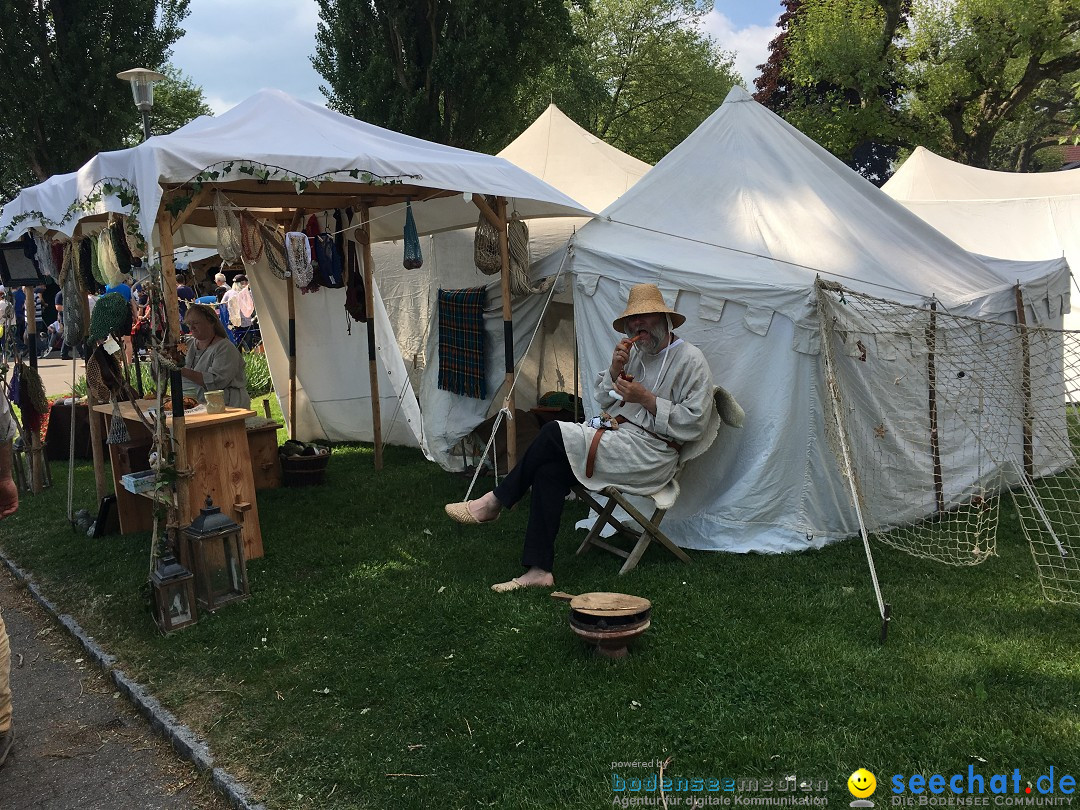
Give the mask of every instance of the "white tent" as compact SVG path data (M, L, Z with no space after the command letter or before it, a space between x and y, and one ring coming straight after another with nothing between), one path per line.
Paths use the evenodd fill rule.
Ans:
M734 394L748 414L743 431L726 430L691 476L683 476L683 493L665 523L674 540L685 547L737 551L786 551L818 547L857 531L847 492L825 438L821 338L814 291L815 275L900 303L921 304L932 294L948 312L1013 319L1015 300L1011 283L1019 274L1032 323L1057 322L1068 299L1067 268L1063 261L994 269L953 243L736 87L717 111L630 190L580 230L570 244L576 322L583 380L589 381L608 364L616 336L610 326L633 283L653 282L688 320L678 333L699 346L710 360L716 380ZM947 475L962 475L954 459L944 459ZM552 255L541 272L551 272L560 259ZM868 383L866 405L879 405Z
M488 399L478 400L449 393L438 388L437 290L487 286L490 301L499 302L498 276L485 276L476 269L473 257L473 228L457 232L441 233L423 240L424 267L416 270L402 269L402 244L382 244L375 250L376 276L391 324L406 362L412 366L424 417L424 446L428 456L448 469L460 468L461 460L451 456L452 448L502 403L496 399L503 372L501 360L502 324L496 310L487 321L489 351ZM583 129L553 104L498 155L534 175L595 211L614 201L650 169L650 165L624 153ZM569 295L557 295L544 316L532 352L521 358L543 312L544 296L528 296L514 301L514 334L521 372L515 393L519 407L527 407L548 390L574 391L573 322ZM529 222L530 257L535 262L559 248L588 218L566 217Z
M918 146L881 190L961 246L978 254L1014 260L1042 260L1064 256L1072 267L1080 267L1080 172L1009 173L966 166L944 158ZM1079 311L1065 316L1066 329L1080 329Z
M217 242L211 192L218 189L238 208L279 219L301 207L310 212L349 206L381 205L369 220L372 242L401 237L407 200L412 202L421 234L461 228L476 223L477 209L471 201L473 192L511 198L522 217L582 216L590 213L574 200L503 159L436 144L376 127L274 90L262 90L216 118L201 118L170 134L153 137L135 148L99 154L75 173L59 176L25 190L0 213L0 231L53 230L71 236L80 223L103 220L108 212L135 215L143 234L156 233L163 202L178 201L172 243L193 246L214 246ZM371 439L370 386L357 361L367 354L362 328L345 331L344 290L326 290L295 298L298 343L296 435L301 438ZM388 439L416 443L419 436L415 403L399 399L406 376L395 346L384 315L375 305L375 340L379 350L380 397L387 420L404 408L407 421L387 428ZM252 284L279 398L286 399L288 318L284 305L288 283L268 274L252 273ZM320 330L328 322L342 325L331 335ZM137 194L138 211L123 196Z

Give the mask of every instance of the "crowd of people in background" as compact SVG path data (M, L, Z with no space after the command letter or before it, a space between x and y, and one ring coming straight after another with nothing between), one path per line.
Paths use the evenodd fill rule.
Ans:
M186 269L177 269L177 294L180 319L182 325L190 303L197 302L211 306L218 314L229 340L242 350L251 350L261 342L254 301L247 277L242 272L233 274L230 283L228 275L215 267L207 273L201 284L194 284L191 273ZM83 356L83 347L69 345L65 339L63 323L64 300L62 290L50 279L34 289L35 332L39 359L47 359L59 351L61 360L71 360L73 353ZM24 356L29 349L26 312L26 294L23 287L6 289L0 284L0 335L11 338L3 340L5 351L12 350ZM149 322L149 297L141 282L137 282L128 274L119 283L105 287L105 293L119 293L131 304L133 329L131 340L126 340L128 354L146 348L140 336L150 331L139 326ZM88 304L91 313L98 295L88 295Z

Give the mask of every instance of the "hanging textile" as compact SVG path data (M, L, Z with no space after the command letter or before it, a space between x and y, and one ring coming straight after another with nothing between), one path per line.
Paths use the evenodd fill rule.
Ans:
M132 257L125 234L123 220L116 220L109 225L108 229L112 242L113 252L121 275L128 275L131 271L131 261Z
M101 268L101 272L107 286L114 286L122 282L122 277L116 257L112 235L108 228L103 228L96 236L99 263Z
M99 244L98 239L94 236L86 237L85 241L89 243L90 251L90 267L92 275L96 282L104 288L108 283L102 271L101 260L99 252Z
M482 399L486 398L485 336L483 318L487 290L480 288L438 291L439 367L438 387L456 394Z
M54 267L59 273L64 262L64 256L65 246L72 243L70 241L66 242L54 241L50 245L51 258Z
M38 265L39 272L44 276L55 279L57 278L59 270L58 266L53 262L53 256L50 244L45 238L35 233L33 239L36 247L35 258Z
M271 272L279 278L283 279L287 277L288 270L285 252L285 245L283 233L276 225L263 221L258 222L259 231L262 237L267 259L267 264Z
M368 318L366 307L366 289L364 283L364 276L357 257L358 246L355 241L350 240L347 244L348 263L345 306L349 315L357 322L366 322Z
M89 333L91 340L97 341L104 340L111 334L120 336L130 334L132 327L132 310L127 300L119 292L112 292L103 295L98 299L91 314Z
M233 264L239 261L242 255L241 242L240 222L234 206L226 200L223 194L219 190L215 192L213 207L217 228L217 242L218 252L225 264Z
M305 290L311 284L313 277L313 271L310 248L307 235L301 232L288 232L285 236L285 249L287 265L296 287Z
M64 251L60 282L64 300L68 305L64 307L63 314L64 340L70 346L78 346L86 339L86 325L83 309L80 303L86 294L81 284L80 276L73 266L77 251L76 246L69 242L66 250Z
M77 267L84 286L88 292L95 293L101 288L93 273L93 252L90 238L85 237L79 240L77 255Z
M254 265L262 256L265 249L265 243L256 218L246 210L240 210L239 218L241 241L241 256L247 269L252 269L247 265Z
M340 288L344 286L344 258L338 248L336 240L328 233L320 233L315 238L316 273L320 285L332 288Z
M410 270L422 267L423 259L419 237L410 202L407 201L406 218L403 237L404 245L403 267Z

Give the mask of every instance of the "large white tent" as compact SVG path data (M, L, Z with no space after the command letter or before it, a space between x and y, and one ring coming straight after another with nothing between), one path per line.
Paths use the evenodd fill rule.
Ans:
M415 368L412 378L418 389L423 413L424 446L428 456L448 469L460 468L462 460L450 454L460 440L502 403L496 398L503 371L501 362L502 326L496 310L487 320L489 396L485 401L463 397L438 389L437 289L487 287L490 301L499 302L499 279L476 270L473 254L473 228L434 235L423 240L424 267L414 270L402 269L402 244L381 244L374 252L377 281L391 324L406 362ZM624 153L585 130L552 104L498 155L595 211L604 208L637 182L651 168L648 164ZM545 295L532 295L514 300L514 330L520 373L515 391L519 407L527 407L548 390L574 391L573 316L569 295L556 295L544 313ZM529 255L534 263L562 246L589 218L563 217L529 222ZM527 356L522 355L535 332L535 344Z
M823 381L820 353L822 335L815 304L815 276L900 303L922 305L931 295L950 313L995 317L1013 322L1015 315L1014 281L1020 279L1030 323L1058 323L1069 296L1065 261L991 266L962 249L736 87L719 109L629 191L580 230L569 246L582 377L590 381L608 362L616 337L609 323L623 307L631 284L652 281L688 320L678 333L699 346L710 360L716 381L733 393L747 412L744 430L726 430L683 483L682 495L664 523L674 540L685 547L735 551L787 551L818 547L858 531L846 488L825 438ZM925 482L906 482L900 477L897 500L925 498ZM964 476L957 459L943 459L946 476ZM561 257L551 256L541 272L553 272Z
M1012 260L1042 260L1065 256L1071 267L1080 267L1080 171L1025 173L1002 172L967 166L940 156L921 146L916 148L881 190L961 246L975 253ZM1080 312L1068 314L1065 319L1066 329L1080 329Z

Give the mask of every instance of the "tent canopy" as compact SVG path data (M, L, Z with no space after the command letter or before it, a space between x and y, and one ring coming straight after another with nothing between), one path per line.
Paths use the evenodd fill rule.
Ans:
M393 207L371 222L374 241L401 237L405 201L412 200L421 234L474 225L477 216L471 193L506 196L523 218L590 214L580 204L505 160L418 139L368 124L275 90L262 90L218 117L202 117L168 135L156 136L132 149L101 153L75 173L56 177L23 191L0 215L0 231L9 228L17 215L38 212L17 222L19 229L53 229L71 236L78 221L110 213L132 213L114 193L91 200L109 178L128 183L139 195L138 221L143 234L151 234L162 200L193 197L194 207L184 211L188 225L176 237L177 244L208 247L216 242L210 190L220 186L233 204L256 212L302 207L311 212L357 205L365 201ZM72 216L70 205L90 199L92 204Z

